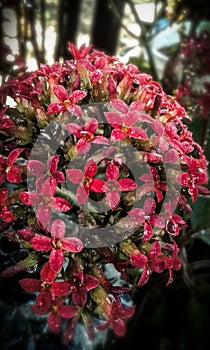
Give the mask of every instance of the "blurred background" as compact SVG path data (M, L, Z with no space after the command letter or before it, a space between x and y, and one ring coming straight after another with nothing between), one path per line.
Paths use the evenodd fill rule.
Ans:
M193 132L195 140L205 148L206 157L210 160L210 142L209 131L210 109L210 42L204 40L202 50L200 50L201 41L196 42L193 56L186 61L181 54L181 43L184 38L189 38L193 35L199 37L203 30L210 31L210 21L209 0L165 0L159 1L121 0L0 0L0 84L4 83L9 76L36 69L41 63L50 64L70 58L66 48L69 40L78 46L92 44L94 48L105 51L108 55L115 55L126 64L131 62L137 65L140 71L150 73L153 78L161 83L167 93L179 97L180 86L192 85L190 98L180 100L192 118L189 128ZM132 349L151 350L202 350L210 348L209 326L210 322L210 198L200 196L194 205L194 214L190 216L187 234L183 239L182 248L183 269L174 276L174 282L167 287L164 286L165 276L155 277L145 286L138 289L133 296L136 306L136 314L128 324L128 331L125 338L117 339L110 330L102 334L98 334L95 341L89 342L82 326L78 326L74 340L69 346L64 346L60 338L47 332L45 319L31 314L29 306L31 299L21 291L18 282L19 276L0 281L0 312L1 316L0 339L1 349L41 350L74 349L72 350L111 349L128 350ZM1 235L0 246L0 263L7 266L17 258L18 246L11 244ZM200 64L202 55L206 57L204 66L194 66ZM115 282L120 276L110 276Z

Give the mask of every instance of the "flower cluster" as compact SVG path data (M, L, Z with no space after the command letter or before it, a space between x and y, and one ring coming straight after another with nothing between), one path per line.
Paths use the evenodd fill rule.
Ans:
M83 45L79 50L70 42L68 46L72 58L61 63L56 62L52 66L42 65L38 70L10 78L1 88L0 126L2 153L0 160L0 228L9 239L19 244L27 253L27 257L2 271L0 277L5 278L21 271L25 274L19 282L25 293L36 293L36 299L31 308L37 315L47 315L48 329L57 334L62 330L65 344L71 340L77 323L83 321L90 339L94 337L95 329L103 330L111 326L118 337L126 333L126 320L133 316L135 308L132 303L126 305L123 295L137 286L143 286L156 274L163 274L164 283L170 284L173 273L181 268L179 253L179 237L186 226L186 213L191 213L191 205L199 195L207 192L203 185L207 183L207 162L202 149L194 140L191 133L181 120L188 117L185 111L172 96L167 96L159 83L153 81L150 75L142 73L132 64L125 66L116 58ZM105 269L111 264L121 274L122 280L119 286L111 284ZM35 276L27 275L27 269L36 266ZM8 97L13 100L13 106L8 106Z

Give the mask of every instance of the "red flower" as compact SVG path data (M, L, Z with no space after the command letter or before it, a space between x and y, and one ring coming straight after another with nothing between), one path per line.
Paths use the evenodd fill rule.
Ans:
M86 47L84 44L78 49L73 43L69 42L68 43L68 49L71 54L75 60L83 59L88 55L92 48L92 45Z
M126 326L125 319L131 318L134 314L135 308L134 306L128 307L124 309L121 303L117 301L112 302L111 312L109 318L105 323L98 326L96 328L102 331L106 329L111 326L112 326L114 331L116 335L121 336L125 336L126 330Z
M199 184L205 184L207 181L207 175L205 171L202 170L204 169L199 169L198 165L197 160L193 158L189 158L189 162L188 167L189 167L188 172L181 173L178 179L182 185L189 188L190 193L192 197L193 202L194 202L198 195L198 192Z
M166 191L167 190L167 186L166 183L160 180L158 172L156 168L152 166L150 166L150 174L143 174L138 178L146 183L142 187L144 189L144 193L150 193L154 190L157 197L157 201L159 202L162 200L163 196L162 191ZM139 189L140 190L141 190L141 186Z
M120 100L115 100L117 101L112 102L112 104L117 111L124 114L120 114L115 112L105 112L105 115L108 122L114 129L111 135L111 139L112 141L125 139L128 136L139 139L146 139L148 138L146 133L142 128L138 127L134 127L134 126L140 119L140 112L134 109L132 109L129 111L128 107L124 102Z
M64 260L64 251L72 252L76 253L80 252L83 248L83 244L82 244L81 240L75 237L69 237L65 238L66 224L61 220L58 219L52 222L51 229L51 234L52 238L45 236L41 235L37 235L30 240L30 244L32 248L38 251L51 251L49 259L49 265L52 271L58 272L61 268Z
M39 177L38 181L43 183L47 176L53 177L56 181L57 182L65 182L65 178L62 172L62 171L57 170L57 166L59 161L59 156L57 155L53 155L55 156L50 157L47 163L47 167L45 164L38 160L31 160L27 161L27 167L32 174L37 177Z
M3 221L8 223L9 222L16 220L16 219L12 212L11 213L5 203L8 195L8 189L4 188L1 188L0 191L0 217Z
M131 191L135 190L137 186L134 180L127 178L123 178L119 180L118 181L119 175L119 167L111 163L107 166L105 174L107 180L103 188L104 191L106 195L106 199L111 209L114 210L118 205L120 201L120 196L119 192L122 191Z
M100 144L104 144L108 145L109 143L110 142L106 138L102 136L98 136L94 135L98 127L98 121L94 118L89 118L85 123L83 127L80 126L74 123L70 123L65 126L66 129L72 134L76 136L79 140L76 145L78 154L82 154L86 153L90 150L91 146L90 143Z
M58 98L59 102L53 102L48 106L48 110L47 110L49 114L59 113L62 111L68 111L78 117L81 117L82 113L81 109L78 105L74 105L85 97L87 93L84 91L79 90L75 90L68 95L68 94L65 88L61 85L55 85L53 89L55 96Z
M85 202L87 199L89 195L90 191L99 192L104 192L103 188L105 183L102 179L94 178L97 172L97 165L91 158L86 164L84 170L84 174L81 170L77 169L72 169L66 170L66 174L70 181L75 184L80 184L77 189L76 194L77 201L79 205Z
M171 279L172 269L176 270L180 270L181 264L180 259L176 257L178 251L177 246L174 241L173 256L167 256L161 252L161 247L158 241L155 241L152 245L149 251L147 256L141 253L135 253L131 254L131 259L134 265L138 268L143 269L141 276L136 286L141 286L147 283L152 272L161 273L166 269L170 270L169 271L169 278L167 284L169 283ZM171 244L168 245L171 246Z
M151 239L153 234L153 230L152 226L156 226L160 228L164 228L165 226L165 222L163 218L159 215L151 214L155 211L156 205L155 200L150 199L152 198L147 198L144 203L144 209L138 208L133 209L128 213L132 220L135 220L136 224L140 226L144 223L144 228L143 241L145 241Z
M12 183L22 182L22 178L20 170L17 165L14 165L14 164L16 160L24 149L23 148L19 148L11 151L7 158L7 162L5 159L1 154L0 157L0 183L1 185L6 178L7 178L8 181Z
M54 197L56 190L57 184L55 178L52 176L46 180L42 185L42 187L37 189L37 192L20 192L20 198L23 203L27 205L32 206L38 207L36 214L37 221L47 229L49 223L52 209L61 212L66 212L72 208L68 201L63 198L59 197Z
M83 272L78 272L80 273L73 273L69 279L68 278L68 282L72 291L72 300L76 306L83 306L86 304L87 300L87 291L91 290L98 286L100 282L99 281L98 279L91 275L85 274L84 276Z

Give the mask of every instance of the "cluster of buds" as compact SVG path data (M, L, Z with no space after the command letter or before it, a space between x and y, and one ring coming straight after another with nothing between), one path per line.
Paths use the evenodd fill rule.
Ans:
M69 42L70 59L50 66L42 64L38 70L10 78L1 88L0 131L1 135L0 178L0 228L10 240L17 242L27 254L26 258L0 272L3 279L20 271L26 275L19 282L24 291L36 295L32 310L39 315L48 315L47 319L49 330L57 334L63 330L64 343L71 341L77 322L83 322L90 338L94 338L95 330L104 330L111 326L117 336L124 336L126 331L126 321L135 313L134 303L126 304L123 295L147 283L153 275L162 273L166 284L171 283L173 273L181 268L179 253L179 238L186 225L186 213L191 213L191 203L195 201L199 193L203 194L207 192L203 185L207 183L207 162L202 149L193 139L192 134L182 121L188 115L172 96L166 95L159 83L153 81L150 75L142 73L132 64L125 66L116 58L83 45L79 50ZM122 275L119 285L113 285L106 272L110 265ZM36 270L34 276L26 274L29 268ZM8 96L13 101L13 105L8 105Z

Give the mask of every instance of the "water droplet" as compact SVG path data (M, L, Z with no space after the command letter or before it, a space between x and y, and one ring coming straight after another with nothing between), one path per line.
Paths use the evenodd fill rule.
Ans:
M30 273L35 273L36 272L38 268L38 264L36 264L26 269L27 272Z

